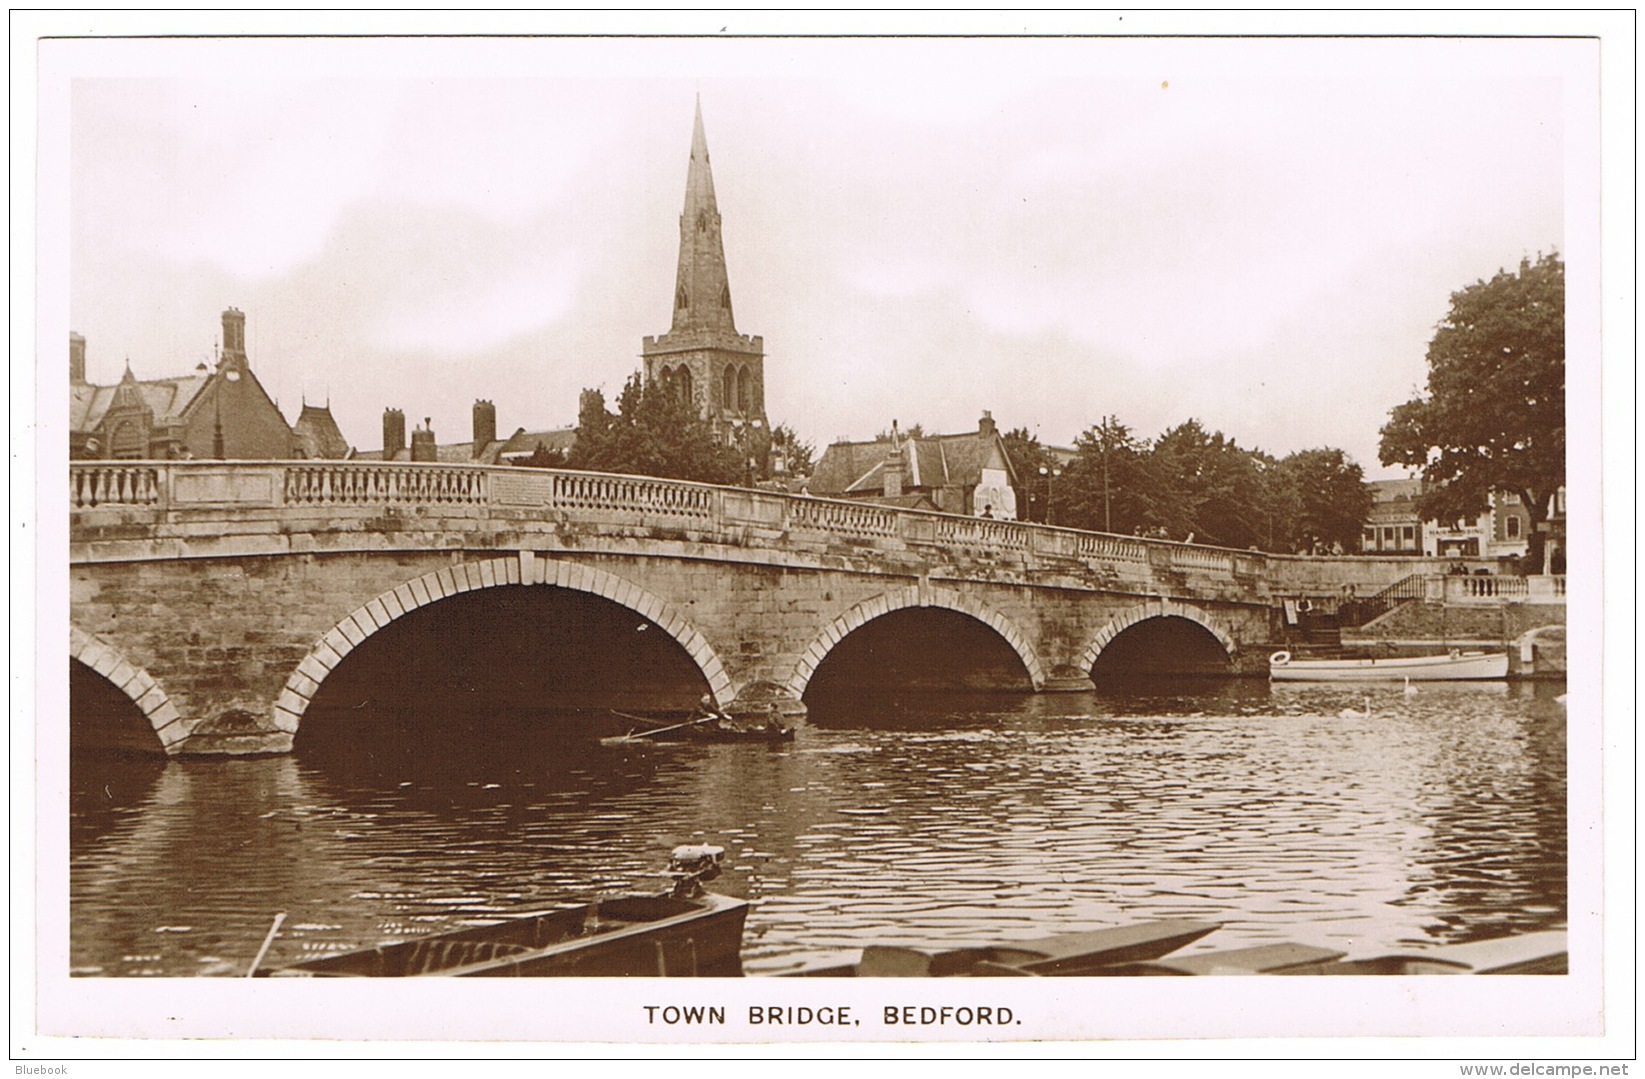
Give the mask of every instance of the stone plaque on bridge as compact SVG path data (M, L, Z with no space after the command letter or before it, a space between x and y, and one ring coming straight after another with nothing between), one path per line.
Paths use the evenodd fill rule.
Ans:
M172 503L224 503L273 505L275 473L269 471L250 472L244 469L218 471L214 470L193 469L176 474L173 484Z
M552 488L552 478L547 474L522 469L519 473L494 471L489 476L492 500L496 503L506 505L540 506L549 502Z

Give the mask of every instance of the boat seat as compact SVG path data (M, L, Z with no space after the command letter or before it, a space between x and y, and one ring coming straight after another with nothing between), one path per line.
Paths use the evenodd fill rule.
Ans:
M873 945L865 948L857 967L857 976L862 977L930 977L932 957L928 954L911 948L885 945Z
M443 971L528 953L534 950L526 945L492 941L445 940L433 939L415 942L411 947L406 958L404 973L412 976Z
M1129 975L1250 975L1283 973L1292 968L1331 962L1343 957L1346 953L1337 950L1292 943L1283 943L1130 964L1112 969L1111 973Z

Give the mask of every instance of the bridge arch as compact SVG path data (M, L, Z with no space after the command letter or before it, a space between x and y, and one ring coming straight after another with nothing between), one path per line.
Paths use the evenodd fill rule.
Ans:
M849 634L866 623L897 610L913 607L941 608L969 616L993 629L1012 649L1023 663L1035 691L1041 689L1046 679L1044 667L1022 632L1007 618L981 602L950 589L915 585L904 589L886 593L858 604L834 619L801 653L786 687L796 700L802 698L816 670L832 649Z
M679 642L709 685L715 703L726 702L733 686L720 658L705 637L665 600L614 573L581 564L540 558L524 550L516 556L463 563L423 575L381 594L355 610L320 637L289 677L274 707L273 722L278 729L295 734L303 715L323 681L351 650L392 622L417 609L462 592L513 585L543 585L596 594L635 612Z
M1197 624L1213 635L1229 657L1235 656L1238 646L1230 630L1211 614L1193 605L1161 597L1123 610L1104 625L1084 651L1078 664L1083 672L1091 671L1099 657L1112 641L1128 628L1150 619L1166 617L1177 617Z
M175 706L159 683L144 669L129 661L112 644L71 625L70 630L70 657L105 679L135 704L152 726L164 750L169 753L188 736L188 730Z

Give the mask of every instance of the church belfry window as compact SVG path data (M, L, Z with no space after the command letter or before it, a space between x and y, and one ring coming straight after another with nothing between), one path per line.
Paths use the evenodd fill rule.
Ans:
M731 300L728 283L722 286L722 290L720 300L722 308L729 309L731 306Z
M697 227L699 232L707 231L708 221L707 212L704 210L699 210L697 217Z
M688 298L686 290L682 283L678 288L676 296L676 308L683 309L688 306Z

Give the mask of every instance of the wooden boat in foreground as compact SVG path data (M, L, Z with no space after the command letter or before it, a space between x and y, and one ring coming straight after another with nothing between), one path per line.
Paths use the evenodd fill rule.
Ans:
M1342 950L1290 942L1172 955L1178 950L1212 933L1217 924L1170 920L993 946L926 952L910 948L872 946L864 949L859 962L809 967L784 975L794 977L1185 976L1282 975L1566 974L1566 933L1555 930L1460 944L1418 948L1361 959L1346 958Z
M1422 947L1365 958L1349 959L1300 966L1282 973L1306 975L1497 975L1568 974L1567 933L1563 930L1550 930L1493 939L1432 947Z
M868 946L858 962L805 968L785 975L792 977L962 977L993 976L1071 976L1106 973L1105 966L1162 957L1217 930L1218 924L1179 920L1168 920L1082 933L1064 934L1020 942L928 952L897 946Z
M724 848L696 845L674 848L669 870L676 882L672 890L656 894L622 895L575 907L518 916L499 922L312 959L262 973L266 976L308 977L519 976L740 976L740 948L748 902L703 891L700 883L718 875Z
M1270 679L1276 681L1335 682L1477 680L1503 679L1508 675L1508 654L1453 650L1443 655L1383 658L1296 658L1286 651L1273 652L1269 661Z

